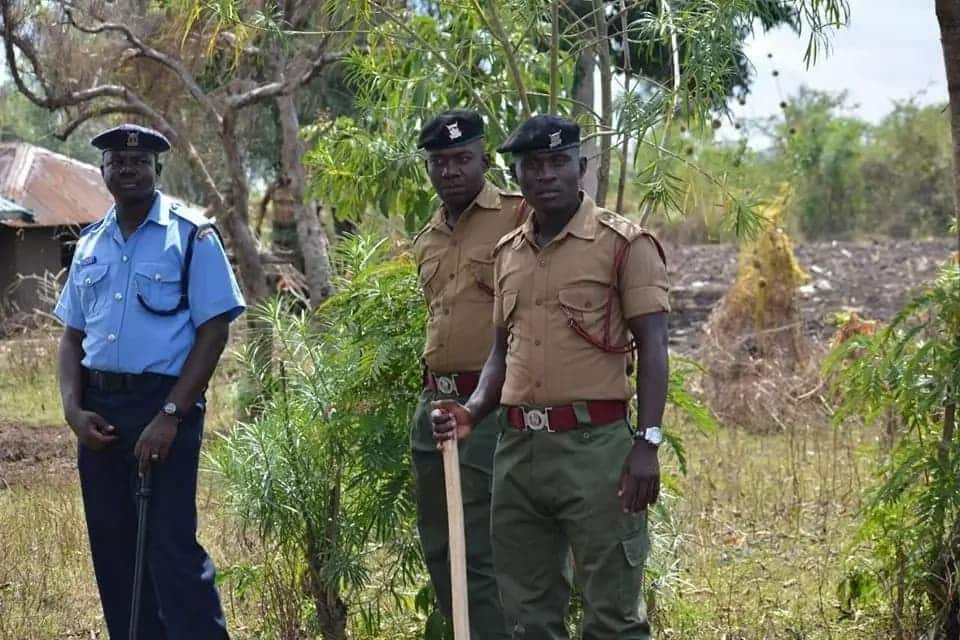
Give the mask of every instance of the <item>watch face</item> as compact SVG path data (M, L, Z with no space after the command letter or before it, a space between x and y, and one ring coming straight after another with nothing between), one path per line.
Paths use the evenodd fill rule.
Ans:
M658 427L649 427L645 429L644 435L644 439L651 444L658 446L662 443L663 438L661 429Z
M169 402L164 405L162 410L165 414L173 416L177 414L177 407L173 402Z

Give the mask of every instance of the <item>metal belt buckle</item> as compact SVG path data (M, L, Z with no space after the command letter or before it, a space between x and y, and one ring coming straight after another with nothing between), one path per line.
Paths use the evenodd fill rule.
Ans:
M543 409L530 409L522 408L523 414L524 425L527 430L536 431L540 431L545 430L549 432L553 431L550 427L549 412L551 407L547 407Z
M435 376L435 379L437 390L442 393L448 395L459 395L455 379L455 375L451 375L449 376Z

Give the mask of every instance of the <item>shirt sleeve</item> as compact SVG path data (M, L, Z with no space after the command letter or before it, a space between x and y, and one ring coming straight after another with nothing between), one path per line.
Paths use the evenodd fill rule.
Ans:
M54 315L66 326L81 331L85 331L86 323L77 296L76 289L72 281L72 268L67 274L65 283L59 295L54 311Z
M191 316L194 326L198 327L212 318L226 313L228 321L232 322L246 309L245 302L223 247L216 233L209 232L195 236L192 261L190 267L190 277L188 295Z
M647 314L670 311L668 296L669 286L665 259L659 243L650 235L644 234L632 242L625 264L621 267L620 288L621 301L624 319L629 319Z

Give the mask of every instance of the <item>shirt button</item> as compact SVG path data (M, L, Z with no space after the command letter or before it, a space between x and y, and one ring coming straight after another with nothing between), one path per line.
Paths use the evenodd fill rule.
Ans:
M538 263L540 267L544 267L546 265L546 261L542 259L538 261Z
M450 314L450 310L448 309L444 309L443 313L444 315L448 315Z
M536 339L535 342L535 346L539 346L541 345L541 341L540 339Z
M537 381L535 384L536 387L539 388L542 386L542 382L541 381Z
M116 337L114 334L110 334L107 336L107 340L110 342L114 342L116 341Z
M124 255L122 256L122 260L124 263L128 261L129 260L128 256Z
M156 273L158 274L155 274L155 281L160 282L162 279L162 277L160 273Z
M453 280L455 279L455 275L456 274L452 273L447 277L451 280Z
M114 296L115 300L120 301L123 299L123 294L119 292L116 292Z
M541 306L542 304L542 302L539 298L535 300L535 305L537 306Z
M91 278L87 277L84 281L84 284L88 286L91 285L92 282Z

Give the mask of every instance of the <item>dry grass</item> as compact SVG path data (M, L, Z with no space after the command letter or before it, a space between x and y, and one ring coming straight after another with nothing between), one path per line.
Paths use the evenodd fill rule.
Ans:
M672 502L672 526L677 530L679 570L678 598L661 597L654 618L659 638L691 640L831 639L840 640L889 637L881 611L862 611L842 617L835 592L847 562L845 548L857 523L856 514L879 443L879 431L846 431L815 423L786 425L786 429L761 435L727 428L708 438L682 426L691 473L678 482L679 496ZM104 638L76 482L54 482L39 471L35 480L0 492L0 640L50 640L66 638ZM203 473L200 487L201 539L226 578L221 587L233 638L243 639L280 637L272 629L263 589L243 579L263 564L263 551L224 514L214 476ZM27 348L36 358L25 373L10 364L30 362L20 355L4 357L0 363L0 421L33 416L38 423L58 424L60 419L51 363L36 346ZM231 421L229 365L223 368L210 393L212 431L227 428ZM410 638L417 621L394 619L382 639ZM33 403L42 397L56 405L39 415L18 403ZM20 388L27 378L36 381L30 391Z

